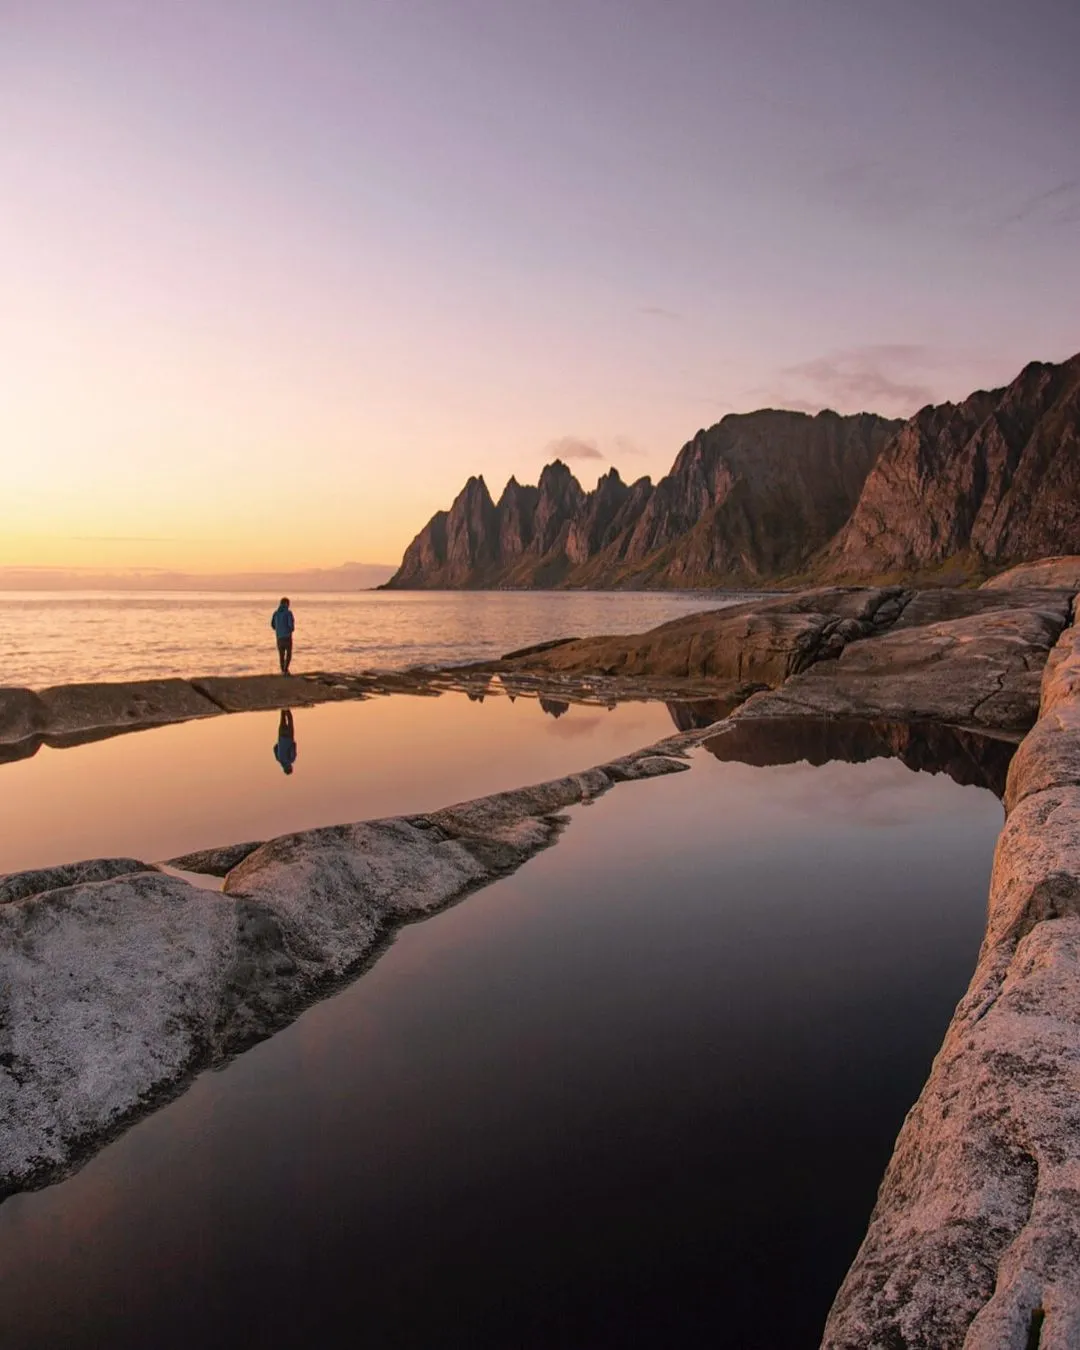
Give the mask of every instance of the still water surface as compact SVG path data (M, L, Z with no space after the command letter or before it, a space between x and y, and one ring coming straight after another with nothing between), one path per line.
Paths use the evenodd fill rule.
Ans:
M756 768L699 753L690 774L620 787L574 817L562 841L512 876L400 935L369 973L124 1135L65 1183L0 1205L0 1344L7 1350L261 1346L539 1348L815 1346L829 1302L859 1242L892 1141L924 1078L977 954L1000 804L989 792L904 768L897 760Z
M277 712L237 714L142 731L63 750L43 747L31 758L0 765L0 873L94 857L123 855L158 861L197 849L268 838L301 829L387 815L414 813L575 772L637 749L673 732L673 720L662 704L624 704L608 708L493 697L477 703L458 693L435 698L398 696L296 709L293 714L294 764L286 775L277 756L281 718Z
M499 656L509 650L560 637L642 631L685 613L738 602L739 594L712 592L359 592L344 594L313 593L291 597L297 622L294 669L346 671L399 668L423 664L444 665ZM5 638L3 683L36 688L70 682L254 673L276 669L277 659L268 617L280 598L276 593L94 593L0 592L0 617Z

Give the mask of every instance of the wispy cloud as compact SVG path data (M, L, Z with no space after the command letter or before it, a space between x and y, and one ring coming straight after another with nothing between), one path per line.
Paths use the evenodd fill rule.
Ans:
M60 537L77 542L131 543L153 544L178 542L174 537L151 537L131 536L73 535Z
M921 344L872 344L836 351L780 369L775 382L751 392L775 405L812 413L830 406L842 412L873 411L894 416L909 416L934 398L934 389L926 379L926 372L935 366L934 352Z
M1003 220L1003 226L1019 224L1032 220L1039 220L1047 224L1060 225L1080 222L1080 178L1069 178L1046 190L1032 195L1022 201L1016 209Z
M616 455L623 458L630 457L645 457L646 451L629 436L619 435L614 438L614 444Z
M548 456L566 460L606 460L606 456L600 451L595 442L574 436L565 436L547 443L546 451Z

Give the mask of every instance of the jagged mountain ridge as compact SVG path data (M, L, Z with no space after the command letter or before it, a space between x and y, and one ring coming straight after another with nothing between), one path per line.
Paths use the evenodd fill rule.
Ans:
M614 468L600 478L595 489L586 493L566 465L557 460L543 469L537 487L523 486L512 477L495 504L482 477L471 477L448 511L439 511L410 544L390 588L688 586L761 583L781 570L794 571L831 538L849 515L865 479L890 433L901 424L870 414L848 416L765 410L732 416L699 433L680 452L670 473L654 486L646 476L627 485Z
M1006 388L976 392L959 404L927 405L905 423L866 413L848 416L767 410L728 416L684 445L668 475L654 486L647 477L627 485L613 468L587 493L560 460L545 467L535 488L510 480L496 505L481 477L471 479L448 511L437 513L409 547L389 586L402 588L751 586L801 577L855 581L931 573L950 567L976 575L1051 554L1080 553L1080 359L1078 355L1061 364L1031 363Z

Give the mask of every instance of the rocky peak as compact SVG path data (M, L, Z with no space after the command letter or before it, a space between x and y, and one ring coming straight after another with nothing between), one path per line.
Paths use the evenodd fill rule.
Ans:
M737 586L817 572L830 579L903 574L941 566L951 559L986 570L1047 554L1080 552L1080 360L1079 356L1060 365L1031 362L1005 390L978 391L959 403L926 406L905 423L863 413L851 416L770 409L728 416L688 440L656 487L645 477L628 486L613 468L586 494L566 464L558 460L544 467L536 487L509 480L495 507L482 478L472 478L447 512L438 512L410 546L392 586L512 585L517 586Z
M1080 545L1080 355L1060 365L1031 362L1006 389L978 391L961 403L924 407L900 429L884 449L851 516L822 557L822 572L829 577L900 574L935 568L959 559L968 570L989 570L1036 556L1075 551Z
M499 555L502 562L507 562L525 553L532 544L534 529L534 518L538 494L537 487L520 485L512 475L504 489L497 506L499 537Z
M567 466L559 459L544 467L539 479L538 496L534 518L534 537L537 549L541 555L548 553L559 541L574 517L583 506L585 495L579 483Z

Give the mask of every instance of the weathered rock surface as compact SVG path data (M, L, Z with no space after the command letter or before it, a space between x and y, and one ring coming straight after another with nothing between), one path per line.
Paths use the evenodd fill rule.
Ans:
M182 1079L203 1057L221 1007L230 969L236 959L236 912L185 883L156 872L143 873L64 887L0 906L0 1193L58 1173L93 1139L103 1137L153 1093Z
M47 724L48 712L40 697L29 689L2 687L0 691L0 743L13 743L32 739L40 734Z
M131 859L106 859L0 878L0 1010L0 1195L55 1179L131 1120L183 1085L192 1074L282 1026L313 998L375 956L396 926L444 906L476 886L515 869L556 837L565 807L597 797L616 783L686 769L681 753L692 737L672 737L658 745L580 774L416 816L312 830L237 849L245 853L228 872L222 892L202 889ZM193 871L227 861L227 849L173 860Z
M182 678L118 683L71 684L41 690L38 696L45 711L47 732L50 737L74 736L107 728L141 727L181 721L215 714L219 709Z
M815 666L793 677L782 688L752 696L734 715L744 717L806 714L946 722L1025 731L1037 717L1043 666L1066 618L1068 598L1059 595L1058 602L1040 604L1039 608L1006 608L914 628L901 628L845 647L837 661Z
M48 891L78 884L109 880L135 873L153 871L152 865L131 858L106 858L89 860L22 872L0 877L0 905Z
M309 706L321 703L358 699L367 696L370 682L360 677L315 674L311 675L287 676L269 674L228 677L201 677L190 682L195 691L213 703L216 711L233 712L259 711Z
M182 871L204 875L223 877L252 853L266 842L261 840L241 843L196 851L166 860L167 865Z
M1074 555L1045 558L1034 562L1021 564L999 574L983 583L983 589L1015 589L1025 587L1056 588L1080 592L1080 555Z
M1080 698L1080 594L1073 601L1073 625L1065 630L1049 656L1043 674L1041 708L1044 713L1049 712L1065 701Z
M924 407L886 445L865 482L851 518L825 551L819 567L829 579L864 579L908 575L954 562L972 571L1080 550L1080 359L1079 355L1059 365L1033 362L1005 389L977 392L963 403Z
M601 478L592 492L584 492L565 464L558 461L544 468L537 488L522 487L512 477L496 506L482 478L471 478L448 512L439 511L411 543L389 587L695 586L760 582L761 578L796 572L841 527L853 507L867 474L890 433L901 425L868 413L842 417L828 410L812 417L800 412L766 410L728 416L682 448L669 474L654 487L646 477L627 486L614 468Z
M1076 629L1069 629L1058 640L1063 657L1048 667L1043 689L1057 696L1021 746L1010 768L1006 796L1009 814L995 853L986 935L972 982L957 1009L925 1088L901 1131L862 1246L830 1312L823 1344L829 1350L1060 1350L1080 1345L1080 785L1080 697L1065 675L1076 655Z
M874 632L894 620L901 611L904 594L900 588L835 588L806 592L695 614L664 624L644 634L575 640L501 662L497 668L508 675L523 669L548 673L723 680L746 686L777 684L817 661L839 655L847 643Z

